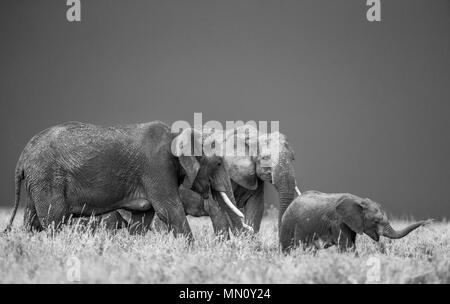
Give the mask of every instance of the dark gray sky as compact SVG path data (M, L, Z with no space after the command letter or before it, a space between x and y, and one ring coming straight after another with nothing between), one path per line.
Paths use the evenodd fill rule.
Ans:
M365 19L366 11L365 0L352 1L284 0L280 1L220 0L188 1L160 0L142 1L82 0L82 23L67 23L65 0L45 1L1 0L0 5L0 135L1 149L0 172L0 204L13 206L14 168L21 151L29 139L40 130L64 121L75 120L106 125L161 120L169 123L181 119L193 122L193 112L202 112L204 120L280 120L280 130L287 135L296 153L296 170L301 190L313 189L329 192L350 192L379 201L392 214L419 217L450 217L450 140L450 0L402 0L390 1L382 0L382 22L370 23Z

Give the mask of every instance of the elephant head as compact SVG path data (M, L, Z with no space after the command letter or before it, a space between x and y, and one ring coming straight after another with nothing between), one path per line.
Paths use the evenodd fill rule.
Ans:
M278 192L280 201L279 210L279 225L285 211L294 198L296 193L300 195L296 182L294 166L294 152L287 141L286 136L278 132L258 135L258 131L253 127L248 124L234 130L227 132L226 137L227 142L233 142L235 146L239 142L245 143L245 153L237 156L230 156L226 154L225 158L232 180L241 186L248 189L253 190L258 186L258 178L274 185ZM237 139L234 141L230 141L230 139Z
M172 141L172 153L178 157L182 169L185 177L183 184L187 189L190 189L202 195L203 199L208 199L210 192L228 215L238 229L243 227L243 214L235 207L236 203L234 197L230 177L227 168L224 164L223 156L219 153L211 153L210 149L204 149L211 145L204 142L206 137L201 134L198 130L186 128Z
M379 241L379 237L382 236L394 239L402 238L419 227L431 222L432 220L421 221L411 224L399 231L393 229L389 222L385 212L381 208L379 204L369 199L362 199L355 196L345 197L336 205L336 210L338 222L346 224L350 229L359 234L365 233L375 241Z

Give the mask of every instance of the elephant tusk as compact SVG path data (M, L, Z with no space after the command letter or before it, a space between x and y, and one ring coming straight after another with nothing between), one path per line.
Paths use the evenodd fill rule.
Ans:
M229 208L241 218L242 218L243 220L244 216L240 210L232 203L226 194L227 193L221 192L220 193L220 194L223 199L228 206Z
M300 197L301 195L301 193L298 187L296 186L295 185L295 190Z

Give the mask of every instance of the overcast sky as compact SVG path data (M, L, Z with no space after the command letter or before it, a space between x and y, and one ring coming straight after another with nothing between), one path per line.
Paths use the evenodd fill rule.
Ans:
M106 125L162 120L169 124L180 119L193 122L194 112L202 112L204 120L277 120L296 152L296 173L301 190L313 189L328 192L349 192L378 201L392 214L399 216L450 218L450 0L381 1L382 22L372 24L366 20L366 1L265 0L143 1L82 0L82 22L67 23L65 0L45 1L1 0L0 5L0 141L1 149L0 172L0 204L12 207L14 196L14 168L21 151L31 137L44 128L66 121L74 120Z

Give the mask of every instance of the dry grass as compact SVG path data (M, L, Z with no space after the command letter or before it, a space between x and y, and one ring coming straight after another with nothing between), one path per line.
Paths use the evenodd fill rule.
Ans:
M262 230L256 237L244 236L233 237L230 241L218 241L213 235L209 218L189 218L197 242L188 246L184 238L174 238L170 233L150 231L145 235L130 236L126 230L115 234L100 229L94 234L87 232L78 232L69 226L52 238L47 232L31 234L22 231L19 216L14 230L7 235L0 236L0 283L67 283L74 256L80 261L80 278L83 283L351 283L367 283L377 279L381 283L450 283L450 225L446 223L436 223L419 229L402 240L391 241L383 238L380 246L364 236L358 238L358 255L351 253L340 254L333 248L313 253L299 249L286 256L281 253L277 241L276 221L272 215L263 220ZM0 228L5 227L10 210L1 210L0 215ZM406 223L395 222L394 227L401 226Z

